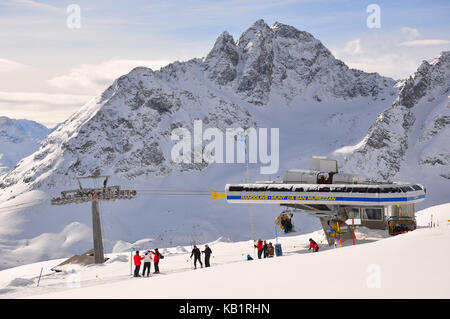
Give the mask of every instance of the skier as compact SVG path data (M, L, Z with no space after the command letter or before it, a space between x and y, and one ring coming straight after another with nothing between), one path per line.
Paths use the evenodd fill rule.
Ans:
M258 254L258 259L261 259L261 257L263 250L263 243L262 239L258 239L258 243L253 247L257 248Z
M144 260L143 275L144 277L147 269L147 277L149 277L150 273L151 263L151 259L150 252L148 251L145 253Z
M249 261L254 259L250 256L250 255L249 253L247 256L247 260Z
M271 244L273 243L269 243L267 250L267 253L269 258L274 257L274 246Z
M264 239L264 244L262 249L263 251L263 258L267 258L268 254L267 249L268 249L268 245L266 241Z
M202 269L203 267L203 265L201 261L201 253L199 249L198 249L196 245L195 244L190 257L191 259L193 255L194 257L194 269L197 269L196 264L197 261L199 261Z
M210 257L212 253L212 251L207 244L206 246L205 244L205 250L201 252L205 254L205 267L210 267Z
M135 255L134 256L134 262L135 266L134 277L142 277L139 274L139 272L141 264L141 260L145 259L139 255L139 251L136 251Z
M312 247L313 251L314 252L318 252L319 250L319 246L314 240L310 238L309 240L310 244L310 246L308 250L311 250Z
M151 251L151 252L154 256L154 267L155 269L154 274L159 273L159 260L163 258L163 257L159 252L157 247L155 250L155 252Z

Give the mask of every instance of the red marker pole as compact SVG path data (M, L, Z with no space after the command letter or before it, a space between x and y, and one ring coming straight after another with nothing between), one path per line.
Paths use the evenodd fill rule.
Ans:
M355 245L355 239L354 224L354 215L352 218L352 227L353 241L353 245Z

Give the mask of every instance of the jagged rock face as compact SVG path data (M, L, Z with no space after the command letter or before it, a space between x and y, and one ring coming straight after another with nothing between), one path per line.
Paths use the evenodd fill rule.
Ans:
M24 159L17 168L0 179L1 189L16 184L24 184L24 189L35 189L43 185L50 186L71 184L73 176L107 174L115 175L129 180L146 179L151 175L162 176L174 171L199 170L206 168L207 163L177 164L172 162L170 151L173 144L170 138L172 129L176 127L192 128L194 119L200 119L209 126L224 130L229 127L255 127L259 125L252 115L253 107L260 109L280 104L298 107L295 99L309 100L319 104L323 99L336 100L349 100L356 97L369 97L374 100L395 92L393 79L350 69L342 62L338 60L316 39L310 34L276 22L271 28L260 19L244 32L236 43L231 35L225 32L220 35L206 58L173 63L155 72L148 68L140 67L117 79L107 90L91 101L66 121L44 141L40 149L33 155Z
M448 86L446 87L445 83L448 83L448 79L450 72L449 70L450 66L450 52L443 52L440 56L430 61L424 61L415 73L414 78L410 77L406 82L402 90L400 91L398 99L395 101L395 105L403 105L410 108L417 104L419 100L437 87L442 86L442 94L448 93Z
M450 147L449 143L450 133L450 107L448 97L450 90L450 52L446 51L430 62L424 61L415 74L406 81L403 86L392 106L380 114L373 126L369 130L363 141L351 153L343 153L338 150L335 154L346 157L344 167L356 171L368 172L373 178L392 180L400 171L405 160L420 167L432 167L438 170L440 177L449 179Z
M209 73L209 78L216 81L217 84L221 85L225 85L235 79L237 75L237 69L236 67L239 61L239 55L237 47L232 36L225 31L216 41L213 48L207 56L205 60L205 70L212 69Z
M259 20L244 32L235 45L232 37L227 33L222 34L216 42L213 49L206 59L207 68L210 78L221 86L228 85L246 101L256 105L266 105L273 99L280 96L288 102L299 96L305 97L309 96L320 102L324 98L329 97L343 99L348 99L360 96L372 96L376 99L380 91L390 88L394 85L394 80L382 77L377 74L370 74L357 70L349 69L342 61L335 59L327 48L310 34L287 25L276 23L270 28L263 20Z

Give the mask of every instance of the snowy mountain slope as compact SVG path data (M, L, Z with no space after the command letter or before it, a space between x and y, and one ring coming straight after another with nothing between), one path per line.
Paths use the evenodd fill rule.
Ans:
M28 120L19 120L11 119L0 115L0 175L4 174L12 168L23 158L34 152L39 148L39 144L51 131L51 130L36 122Z
M437 228L422 228L410 233L386 238L380 230L367 233L363 227L356 233L357 241L356 246L351 246L351 241L346 241L343 248L333 249L321 244L320 240L326 241L322 231L303 235L280 238L284 256L250 262L245 260L247 254L255 255L251 241L231 242L220 239L209 244L212 250L211 268L193 270L190 257L191 246L181 246L164 249L162 253L165 257L160 263L162 274L152 275L148 278L132 278L130 274L130 250L108 255L111 259L103 265L83 267L66 266L63 272L55 273L49 270L63 260L50 260L0 271L0 298L192 298L284 298L448 298L450 294L450 276L448 270L450 242L449 204L431 207L418 213L418 220L427 219L431 211L443 221ZM318 253L308 252L308 240L312 236L321 247ZM151 244L141 243L140 250L152 248ZM289 286L284 280L280 280L279 271L289 279ZM42 267L43 273L39 287L35 287ZM268 241L274 243L274 238Z
M4 267L43 259L48 252L35 250L33 254L23 254L21 247L46 233L67 236L66 227L74 222L90 226L90 205L52 207L44 198L57 195L61 190L75 188L74 177L95 174L111 174L110 183L138 190L138 198L129 202L104 203L105 248L110 251L117 240L132 242L144 238L158 239L161 246L210 241L222 235L237 240L251 237L247 206L230 206L222 201L213 202L208 196L150 196L144 190L155 189L222 190L226 183L244 181L245 164L175 164L170 157L174 143L170 138L172 129L182 127L192 130L194 119L202 119L204 128L217 127L223 132L230 127L280 128L280 168L276 176L260 176L260 164L250 164L252 180L275 178L290 167L308 167L310 156L330 153L338 147L355 143L362 138L377 115L393 102L398 92L392 79L351 69L337 59L316 39L310 34L279 23L270 27L260 20L243 33L236 43L226 31L220 35L206 58L173 63L157 71L140 67L119 78L104 92L90 101L68 119L43 141L39 150L22 160L16 168L0 179L0 212L7 212L0 215L0 262ZM263 235L273 234L274 220L281 209L261 206L254 209L257 233ZM91 248L87 237L60 248L48 247L63 256ZM303 233L320 227L317 220L307 216L298 216L298 226ZM31 207L25 207L30 200L43 202Z
M425 60L413 76L406 80L397 98L390 108L381 113L364 138L356 146L340 148L332 154L343 159L342 164L343 170L364 173L378 180L408 180L421 183L427 187L429 200L434 203L442 203L448 200L448 191L450 180L450 77L450 50L427 62Z

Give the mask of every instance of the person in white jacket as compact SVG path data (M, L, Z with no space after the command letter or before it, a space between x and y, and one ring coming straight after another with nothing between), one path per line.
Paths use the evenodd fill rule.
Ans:
M150 275L151 261L151 256L149 251L147 251L144 256L143 277L145 274L147 269L147 277L151 276Z

